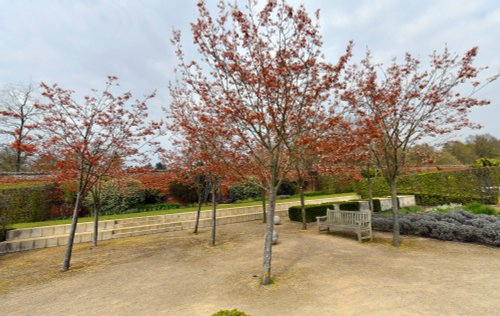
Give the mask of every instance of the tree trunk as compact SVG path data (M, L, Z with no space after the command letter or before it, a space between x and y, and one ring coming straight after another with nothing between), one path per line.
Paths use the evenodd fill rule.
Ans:
M307 225L306 214L305 205L304 190L304 186L302 182L299 186L299 192L301 209L302 221L302 228L303 230L307 230Z
M195 225L193 233L196 234L198 234L199 222L203 200L203 193L201 189L199 187L198 189L198 205L197 209Z
M77 226L78 216L79 211L81 202L82 194L80 190L77 193L73 214L70 232L69 234L67 246L64 260L63 265L61 271L64 272L68 270L70 266L70 264L72 252L74 240L75 235Z
M93 191L94 211L94 227L92 245L93 247L97 247L98 235L98 225L99 221L100 205L99 193L95 191Z
M211 193L212 195L212 224L211 237L210 244L211 246L215 246L216 234L216 184L214 183L212 183Z
M368 180L367 178L368 184L368 196L369 208L371 212L374 212L373 197L372 179L371 177L370 170L368 170Z
M273 176L273 180L269 191L269 208L267 214L267 218L265 234L265 240L263 260L263 274L261 284L266 285L270 284L271 280L271 272L272 250L272 240L274 227L273 220L275 211L277 188L274 184L275 182Z
M263 218L263 223L266 223L266 193L264 188L262 191L262 202Z
M16 172L18 172L19 173L21 169L22 157L22 151L18 150L17 149L16 155L16 159L15 168Z
M391 192L392 206L393 228L393 238L392 245L396 247L400 247L400 235L399 214L398 205L397 190L397 186L396 179L390 179L389 183L390 185Z

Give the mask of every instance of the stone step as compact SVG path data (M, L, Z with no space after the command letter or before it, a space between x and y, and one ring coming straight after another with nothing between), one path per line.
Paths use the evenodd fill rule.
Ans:
M56 235L40 237L22 239L10 240L0 243L0 253L6 253L27 250L60 246L66 245L68 241L68 233L63 235ZM93 232L85 232L81 233L76 233L74 239L74 243L80 243L89 242L92 240ZM106 231L98 231L98 240L106 240L111 239L112 233L111 229Z
M180 225L177 225L173 226L148 230L144 230L125 232L113 233L112 237L113 239L118 238L124 238L138 236L146 235L151 234L162 233L178 231L182 230L182 226Z
M169 228L178 226L181 227L181 226L179 222L174 222L172 223L159 223L144 225L133 226L129 227L119 228L113 229L112 232L113 235L121 233L127 233L144 231L160 229L165 228Z

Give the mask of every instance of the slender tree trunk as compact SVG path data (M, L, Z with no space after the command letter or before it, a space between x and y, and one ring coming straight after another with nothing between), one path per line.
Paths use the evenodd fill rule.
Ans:
M216 234L216 189L216 184L214 183L212 183L211 193L212 195L212 224L211 237L210 244L211 246L215 246Z
M368 170L368 179L367 177L368 185L368 196L369 208L371 212L374 212L373 197L372 179L371 176L369 168Z
M22 160L22 151L18 150L17 149L16 155L16 159L15 168L16 172L20 172L21 168Z
M94 227L92 245L93 247L97 247L98 235L98 225L99 221L100 205L99 193L95 191L93 191L94 211Z
M197 191L198 195L198 203L196 217L195 225L193 233L196 234L198 234L199 222L203 200L203 193L200 187Z
M299 192L301 209L302 221L302 228L303 230L307 230L307 225L306 214L305 205L304 190L304 186L302 181L299 186Z
M398 205L397 190L397 186L396 179L390 179L389 183L390 185L391 192L392 206L393 228L393 238L392 245L396 247L400 247L400 235L399 214Z
M262 202L263 218L263 223L266 223L267 219L266 218L266 192L264 188L262 191Z
M77 193L73 214L70 232L69 234L67 246L65 255L62 268L61 271L64 272L68 270L70 266L70 263L71 259L74 240L75 235L76 231L78 218L78 214L80 209L82 195L81 193L81 189L80 187Z
M273 220L275 211L277 188L275 184L276 182L273 175L269 192L269 207L267 213L267 218L265 234L265 240L263 260L263 274L261 284L266 285L270 284L271 280L271 272L272 250L272 240L274 227Z

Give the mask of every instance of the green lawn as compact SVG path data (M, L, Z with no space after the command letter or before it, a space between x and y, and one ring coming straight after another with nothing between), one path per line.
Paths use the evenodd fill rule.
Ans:
M149 211L145 212L131 213L100 216L100 220L109 220L125 218L129 218L170 214L189 212L196 211L197 207L189 207L187 208ZM12 225L12 228L17 229L56 225L67 224L71 223L71 219L54 220L39 222L19 223ZM219 209L247 206L261 205L262 201L256 201L252 202L245 202L229 204L221 204L216 207ZM353 195L357 193L352 192L350 193L333 194L305 197L305 200L312 200ZM282 203L299 201L298 197L289 198L278 200L277 203ZM93 221L93 217L81 217L78 222L89 222ZM204 205L202 210L206 211L211 209L211 205Z

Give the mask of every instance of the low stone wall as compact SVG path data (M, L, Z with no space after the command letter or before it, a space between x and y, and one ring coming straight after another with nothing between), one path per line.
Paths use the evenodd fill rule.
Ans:
M99 226L98 240L104 240L134 236L155 233L175 231L194 228L196 216L196 212L189 212L185 213L170 214L100 221ZM0 243L0 254L10 252L66 245L71 224L60 225L12 230L7 232L7 240ZM217 209L217 225L223 225L248 221L262 220L262 205ZM78 223L74 243L91 242L94 222L85 223ZM350 200L360 198L356 195L342 197L308 200L305 204L316 204L346 200ZM298 200L293 202L284 202L276 204L275 215L286 216L289 207L301 204ZM211 226L211 210L201 212L199 228Z

